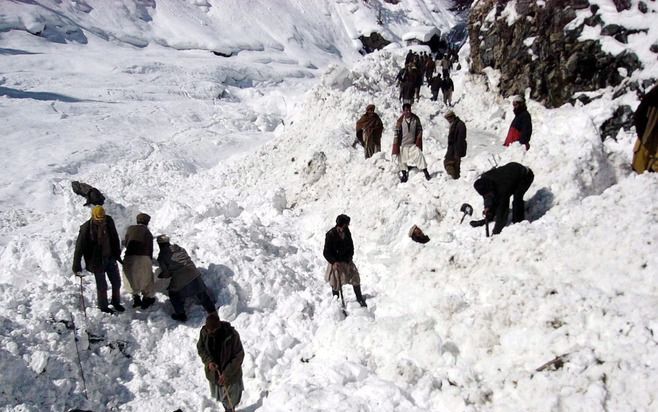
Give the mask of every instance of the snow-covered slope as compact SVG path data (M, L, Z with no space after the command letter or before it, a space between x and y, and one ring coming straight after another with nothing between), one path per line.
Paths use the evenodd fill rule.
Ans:
M70 272L73 242L89 211L69 188L73 179L101 188L121 234L140 210L151 215L152 233L165 233L189 251L219 303L219 314L239 330L245 349L245 392L239 411L655 410L658 283L656 248L656 175L634 175L628 166L633 135L621 133L617 142L601 143L596 131L605 104L547 110L529 102L535 128L531 151L500 146L512 116L510 104L462 71L455 74L457 111L469 129L469 151L460 181L448 179L441 166L447 131L442 105L428 101L428 89L414 109L423 122L431 182L413 171L409 183L399 184L389 153L393 124L400 112L394 80L405 50L383 51L352 62L345 18L367 12L363 2L279 2L275 4L296 18L297 33L273 17L257 25L284 48L252 48L226 60L197 49L217 47L201 34L188 35L197 45L188 48L172 34L162 43L137 19L118 18L114 8L96 23L103 33L129 26L150 45L137 48L84 31L87 43L55 43L19 30L0 33L0 117L5 119L0 196L0 405L9 410L218 410L209 393L195 346L204 317L201 307L188 305L189 321L182 325L171 320L168 299L162 294L153 308L109 316L95 309L95 286L88 276L83 282L86 316L80 306L80 285ZM474 178L489 167L493 155L500 164L515 160L530 166L537 176L527 195L529 221L514 225L492 238L460 221L460 203L469 202L479 211L482 203L472 188ZM347 319L323 279L322 238L340 212L350 214L358 264L369 308L360 308L346 287ZM365 161L361 151L351 148L354 123L367 104L374 103L384 122L383 152ZM154 23L166 7L188 5L175 14L185 27L185 16L218 13L220 2L121 2L127 8L146 8ZM400 6L368 1L392 11L391 22L410 17L425 25L447 6L440 1L403 2ZM38 6L80 8L83 2L46 2L3 3L3 9L39 20ZM308 46L305 59L283 39L303 45L330 38L340 55ZM311 21L329 9L346 11L340 21L312 29ZM416 223L433 239L426 246L411 242L406 231ZM234 20L251 9L242 7L266 2L221 2ZM562 354L563 364L537 373L536 369ZM74 336L78 336L87 397L80 374ZM368 25L359 17L352 21L355 32ZM84 2L98 10L104 2Z

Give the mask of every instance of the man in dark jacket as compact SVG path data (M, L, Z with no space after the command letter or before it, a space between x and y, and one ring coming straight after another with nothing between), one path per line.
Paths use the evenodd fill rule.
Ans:
M143 213L139 213L136 217L136 225L129 226L124 237L124 245L126 248L123 265L124 274L132 292L133 296L133 307L140 307L145 309L152 305L156 300L154 297L154 283L152 266L153 252L153 237L148 228L148 224L150 221L150 215Z
M328 262L328 266L325 274L325 280L329 282L332 289L332 296L339 296L339 292L344 284L351 284L359 304L363 307L367 306L361 291L360 282L360 275L353 261L354 249L353 243L349 227L350 219L348 215L341 214L336 219L336 226L326 233L323 254L325 258Z
M432 96L430 100L433 101L437 101L439 92L443 83L442 79L440 74L436 73L438 74L430 80L429 83L430 88Z
M517 141L525 146L527 151L529 148L529 143L532 133L532 122L531 117L527 109L524 98L521 96L514 96L512 100L513 109L515 116L511 124L505 141L503 146L508 146Z
M174 309L174 314L171 315L172 319L183 322L187 320L184 304L186 298L196 296L208 314L216 311L215 305L209 294L206 286L201 278L201 275L192 261L185 249L175 244L170 244L170 238L166 235L159 235L157 240L160 250L157 260L161 271L159 278L171 278L168 290L170 300Z
M222 403L226 411L234 411L241 398L244 389L242 377L242 365L244 357L244 350L238 333L228 322L220 321L218 314L214 312L207 316L205 325L202 327L197 345L197 351L204 365L204 371L210 387L211 396Z
M503 166L492 169L484 173L474 183L474 188L484 198L484 212L485 220L471 222L471 226L475 227L484 225L488 221L495 219L493 234L499 234L507 223L510 197L513 196L512 209L512 223L524 221L524 204L523 197L535 178L531 169L516 162L511 162Z
M452 106L452 97L454 90L454 84L452 80L449 76L445 76L444 80L442 82L441 87L443 98L443 103L447 106Z
M444 160L444 167L447 173L454 179L458 179L460 176L460 169L461 157L466 156L466 139L467 131L464 122L450 109L444 116L445 118L450 124L448 136L448 144Z
M119 237L113 219L105 213L103 206L94 206L92 210L92 218L80 226L74 253L72 270L76 276L82 277L81 260L84 256L86 270L94 274L97 288L97 303L100 310L106 313L115 313L108 307L106 273L112 287L112 297L111 302L115 310L122 312L126 309L120 304L120 293L121 281L117 261L121 261Z

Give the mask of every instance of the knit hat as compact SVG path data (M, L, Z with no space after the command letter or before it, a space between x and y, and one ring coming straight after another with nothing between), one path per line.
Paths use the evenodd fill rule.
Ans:
M453 110L449 110L444 114L444 118L447 120L453 119L457 116L456 115Z
M209 314L208 314L205 322L206 330L211 332L215 330L220 327L220 320L218 315L217 312L213 312Z
M166 234L162 234L158 236L157 236L156 240L158 244L169 244L170 242L170 238Z
M512 99L512 103L525 103L525 100L523 96L519 95L514 95Z
M493 191L493 188L491 183L488 179L484 177L481 177L475 181L473 185L474 189L478 192L477 193L483 196Z
M148 224L150 221L151 217L147 214L143 213L139 213L136 217L136 220L137 224L141 224L148 225Z
M337 216L336 221L336 225L339 226L345 225L349 225L351 219L350 218L350 217L344 214L341 214Z
M104 220L106 216L104 208L98 205L93 207L91 212L92 216L92 219L96 221L100 221Z

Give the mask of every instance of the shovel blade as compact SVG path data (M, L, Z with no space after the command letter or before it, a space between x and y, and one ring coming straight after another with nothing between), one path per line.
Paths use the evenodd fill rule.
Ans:
M465 203L461 205L460 211L464 213L465 216L466 214L472 217L473 212L473 208L470 204L466 203Z

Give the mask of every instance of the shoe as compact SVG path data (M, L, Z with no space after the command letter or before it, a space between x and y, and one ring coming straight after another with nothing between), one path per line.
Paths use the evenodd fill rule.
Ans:
M133 295L133 302L132 307L135 308L141 306L143 303L140 295Z
M141 309L146 309L153 305L156 301L156 298L152 298L146 297L142 300L141 307Z
M113 314L116 312L108 307L99 307L99 310L104 313Z
M408 172L406 171L400 171L399 176L401 183L403 183L407 182L408 178Z
M332 288L332 297L337 297L339 296L339 292L337 290L333 290Z
M175 313L171 315L171 317L172 319L177 321L184 322L188 319L185 313L179 314Z
M363 297L360 285L354 285L353 288L357 301L360 305L362 307L367 307L367 305L365 301L365 298Z
M365 301L366 300L357 300L357 301L360 305L362 307L367 307L367 305Z
M120 303L116 302L117 303L112 303L113 308L118 312L123 312L125 311L125 307L123 307Z
M473 227L480 227L485 225L485 220L483 219L481 220L475 220L468 223Z
M427 170L428 169L424 169L423 171L426 179L427 180L429 181L431 178L431 176Z

